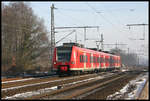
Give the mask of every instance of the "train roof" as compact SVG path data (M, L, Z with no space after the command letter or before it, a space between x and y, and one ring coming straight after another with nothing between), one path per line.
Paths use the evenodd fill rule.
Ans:
M84 48L84 45L77 43L63 43L63 45L55 47L57 48L66 49L67 48L68 49L72 49L72 47L75 47L80 49L80 50L92 52L97 52L95 53L99 52L97 53L101 52L101 53L106 55L106 54L114 56L119 56L117 55L116 54L112 52L106 51L97 50L97 48Z
M100 51L94 50L87 48L83 48L75 46L73 46L80 49L80 51L87 51L97 53L101 53L107 55L117 56L117 55L110 53L107 51L108 52L104 51Z

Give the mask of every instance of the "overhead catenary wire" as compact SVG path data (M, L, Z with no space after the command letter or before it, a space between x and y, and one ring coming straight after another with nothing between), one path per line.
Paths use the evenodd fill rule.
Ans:
M116 29L117 29L117 31L121 32L122 34L122 31L121 31L114 26L117 26L115 25L105 17L101 14L100 13L96 13L98 12L94 7L87 3L86 3L95 13L99 15L106 21L110 24Z
M62 15L68 18L72 18L74 22L75 19L70 16L66 15L63 14L65 13L60 12L59 7L57 10L61 15L62 17ZM68 20L66 21L69 22L73 24L74 25L78 26L78 24L73 23ZM80 22L80 23L82 22L78 21L76 22Z
M85 24L84 20L80 20L70 15L66 15L59 10L61 9L56 10L63 15L69 18L72 18L73 22L75 19L75 21L80 23L81 24L85 25ZM83 22L84 22L84 23L83 24Z
M76 31L74 29L73 31L62 38L56 42L56 44L63 40L64 39L68 36L72 34L72 33Z

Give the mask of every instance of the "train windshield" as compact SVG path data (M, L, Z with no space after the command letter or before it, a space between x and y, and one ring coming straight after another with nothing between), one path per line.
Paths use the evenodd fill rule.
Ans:
M65 62L69 62L71 57L71 51L73 50L69 49L57 49L57 61Z

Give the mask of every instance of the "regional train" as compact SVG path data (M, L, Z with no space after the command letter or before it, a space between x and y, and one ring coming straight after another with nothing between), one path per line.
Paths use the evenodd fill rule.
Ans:
M55 71L58 75L62 75L66 74L68 75L84 73L90 73L110 70L119 69L120 69L121 65L121 61L120 56L112 54L107 52L107 53L102 51L98 51L90 49L84 48L83 46L76 43L63 43L63 45L61 46L59 46L54 49L53 62L53 71Z

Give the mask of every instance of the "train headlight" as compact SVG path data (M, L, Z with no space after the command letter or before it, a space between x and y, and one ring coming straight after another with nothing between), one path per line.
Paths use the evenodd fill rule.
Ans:
M53 63L56 64L56 62Z

